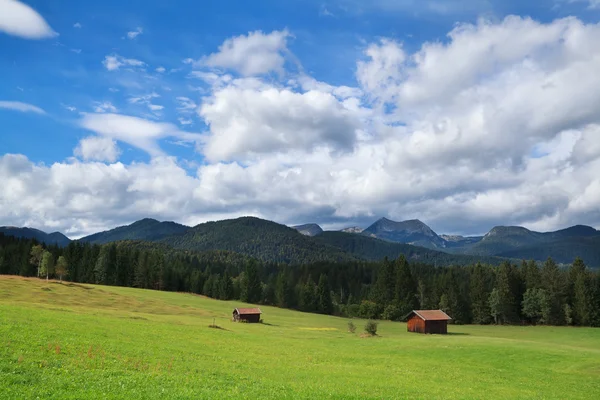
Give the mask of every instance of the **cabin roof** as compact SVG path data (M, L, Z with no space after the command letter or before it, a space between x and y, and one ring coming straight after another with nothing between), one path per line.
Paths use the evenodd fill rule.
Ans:
M453 319L441 310L414 310L406 316L408 318L414 314L426 321L445 321Z
M240 314L246 314L244 315L253 314L262 314L260 308L237 308L233 311L237 311L239 315Z

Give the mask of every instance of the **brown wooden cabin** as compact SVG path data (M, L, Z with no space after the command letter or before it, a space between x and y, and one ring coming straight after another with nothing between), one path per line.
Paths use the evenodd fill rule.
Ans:
M262 313L260 308L237 308L233 310L233 321L237 322L244 321L250 323L256 323L260 322Z
M407 331L412 332L430 334L447 334L447 325L448 321L453 319L441 310L414 310L406 316L407 320Z

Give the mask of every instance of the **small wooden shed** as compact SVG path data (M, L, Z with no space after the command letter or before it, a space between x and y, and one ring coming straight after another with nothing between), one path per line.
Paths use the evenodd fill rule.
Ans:
M237 308L233 310L233 321L237 322L244 321L250 323L256 323L260 322L262 313L260 308Z
M447 334L447 325L448 321L453 319L441 310L414 310L406 316L407 320L407 330L410 332L434 334Z

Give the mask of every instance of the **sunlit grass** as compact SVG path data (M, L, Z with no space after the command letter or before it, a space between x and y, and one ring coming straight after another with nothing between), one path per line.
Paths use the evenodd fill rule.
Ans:
M217 301L190 294L51 282L13 277L0 277L0 398L145 398L249 398L338 398L506 398L542 398L551 399L600 398L600 330L591 328L466 326L450 326L448 336L407 334L405 324L386 322L379 323L379 337L360 338L365 321L355 321L356 333L348 333L346 319L297 312L261 306L266 324L243 324L230 322L231 311L243 303ZM213 322L223 329L208 328Z

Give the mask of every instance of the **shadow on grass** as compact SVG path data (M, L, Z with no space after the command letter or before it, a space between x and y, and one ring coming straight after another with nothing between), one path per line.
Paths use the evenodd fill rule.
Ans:
M268 323L266 322L262 322L262 325L271 326L278 327L279 325Z
M74 287L81 288L87 290L95 289L92 287L84 286L84 285L76 283L70 282L52 281L48 282L50 283L57 284L66 286L67 287Z
M471 335L469 333L461 332L447 332L447 335L460 336L467 336Z
M230 331L229 330L220 326L211 324L211 325L207 326L210 328L226 331Z

